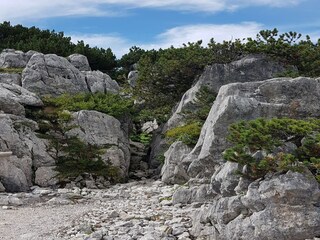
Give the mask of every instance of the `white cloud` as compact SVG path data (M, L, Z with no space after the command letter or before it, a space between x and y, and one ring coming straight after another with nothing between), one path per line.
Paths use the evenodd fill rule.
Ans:
M119 59L124 54L128 52L129 48L133 46L138 46L144 49L152 49L167 48L172 45L176 47L182 46L183 43L191 42L195 42L202 39L205 46L213 37L217 42L221 42L224 40L230 40L238 38L254 37L263 27L261 24L250 22L245 22L238 24L227 24L219 25L209 24L191 25L176 27L168 30L160 34L151 42L144 43L140 42L134 42L117 35L104 35L100 34L86 35L75 35L71 36L74 42L81 40L93 47L96 46L104 48L110 47Z
M136 1L138 0L34 0L30 1L22 0L1 0L0 5L0 21L9 20L39 19L44 18L64 16L115 16L123 14L129 9L134 8L154 8L167 9L179 11L191 11L213 13L220 11L228 11L251 6L259 6L286 7L296 5L307 0L222 0L142 0Z

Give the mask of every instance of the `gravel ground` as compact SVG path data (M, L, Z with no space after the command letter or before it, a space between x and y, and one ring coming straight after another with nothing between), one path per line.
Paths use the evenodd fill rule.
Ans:
M60 239L52 235L53 232L57 232L61 228L65 227L78 217L84 214L92 208L90 205L79 204L75 205L53 206L26 207L22 207L10 209L11 210L0 209L0 239L4 240L40 240Z

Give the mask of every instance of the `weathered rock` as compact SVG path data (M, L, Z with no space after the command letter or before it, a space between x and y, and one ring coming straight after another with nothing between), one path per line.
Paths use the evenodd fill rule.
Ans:
M85 76L66 59L67 58L60 57L54 54L49 54L45 55L39 53L32 56L22 74L22 87L41 96L48 95L56 96L64 93L73 94L81 92L89 92L89 90L85 80Z
M7 172L5 174L9 179L12 178L16 185L21 187L11 187L9 190L3 181L3 183L8 191L23 191L27 190L26 186L30 186L32 183L32 175L33 177L32 167L49 166L53 166L55 163L54 159L48 155L46 146L42 139L39 139L34 132L37 128L37 124L33 121L25 118L6 114L0 114L0 151L12 151L14 156L10 157L10 161L6 161L6 169L12 172L12 174ZM26 181L23 184L22 181Z
M167 128L170 129L179 125L184 121L182 116L180 113L184 110L194 110L193 102L195 101L197 92L203 87L207 87L217 94L221 86L231 83L260 81L276 77L277 74L284 72L286 68L280 63L263 55L249 55L241 59L227 64L216 64L207 66L195 85L184 94L175 112L167 123Z
M130 158L129 143L128 138L121 129L121 125L119 121L113 117L96 111L87 111L83 110L72 114L73 118L69 125L75 125L80 127L74 128L67 132L67 135L72 136L76 136L85 142L94 145L98 146L106 150L102 157L107 164L110 160L116 168L117 166L120 170L120 177L126 178L127 176L130 162Z
M0 181L0 192L5 192L6 190L2 183Z
M88 72L84 72L86 81L90 92L94 93L98 92L107 93L107 92L112 93L118 93L119 89L120 89L118 84L116 81L112 80L110 76L100 71L86 71Z
M138 71L136 70L132 70L134 71L130 71L127 78L128 78L128 82L131 87L135 87L136 86L136 82L138 78Z
M213 191L224 196L231 196L235 195L235 189L238 185L240 176L236 172L240 170L240 166L236 163L230 162L228 162L224 164L223 163L222 167L216 170L211 179L211 183Z
M22 85L21 80L21 74L17 74L11 73L13 74L7 73L0 73L0 83L15 84L20 86Z
M33 93L15 84L0 83L0 100L3 104L0 105L0 110L4 111L6 113L10 113L18 115L24 115L24 110L23 106L37 106L35 107L43 106L43 103L40 98Z
M0 55L0 67L3 68L24 68L32 55L36 52L33 51L29 51L28 53L24 53L21 51L17 51L13 49L6 49L2 51Z
M272 79L265 81L245 83L236 83L223 86L220 90L216 100L202 129L200 137L196 146L186 158L192 161L188 169L188 173L191 177L200 176L210 177L214 173L216 166L222 165L222 153L229 145L225 138L229 125L240 120L248 120L260 117L268 118L277 117L293 117L297 118L312 117L319 117L320 105L314 103L320 101L320 79L303 78L301 77L296 79L284 78Z
M183 165L182 160L185 156L187 154L193 149L180 141L177 142L173 143L168 150L164 155L165 157L165 161L161 171L162 178L160 179L164 182L168 184L181 184L185 183L188 179L188 176L186 172L187 170L188 165L186 166Z
M147 133L151 133L158 129L159 127L158 123L157 122L155 118L154 121L149 121L143 124L142 128L140 129L144 132Z
M72 65L81 71L91 71L87 57L83 55L79 54L73 54L67 57L67 58Z
M56 168L54 167L40 167L36 170L35 175L35 184L36 184L42 187L47 187L56 185L58 183L58 179L57 178L58 172L54 170Z
M6 191L10 192L27 191L29 188L28 180L25 174L22 169L18 168L14 163L11 158L13 157L9 156L3 156L1 157L0 158L0 179L2 183L6 190Z
M320 196L319 185L312 176L313 175L290 172L260 181L258 180L250 185L247 194L241 198L237 197L224 198L218 201L215 206L211 209L209 216L212 222L216 223L215 227L219 230L219 235L218 239L238 239L249 238L254 240L263 239L276 239L287 240L292 239L294 240L312 238L320 235Z

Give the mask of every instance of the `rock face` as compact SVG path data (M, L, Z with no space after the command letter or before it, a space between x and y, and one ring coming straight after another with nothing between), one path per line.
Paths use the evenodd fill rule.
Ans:
M128 174L128 171L130 163L130 158L129 143L128 138L122 130L120 122L115 118L105 114L95 111L87 111L83 110L72 114L73 118L69 125L74 125L79 126L70 130L66 135L72 136L76 136L86 143L104 148L105 152L102 156L103 162L104 160L107 164L109 160L114 166L119 167L120 171L121 177L126 178Z
M21 86L22 82L21 84L21 74L16 74L4 73L0 73L0 83L15 84Z
M215 239L251 239L255 240L264 239L296 240L305 239L312 239L320 235L320 198L319 185L314 178L307 173L303 174L289 171L288 173L269 177L263 180L258 180L252 183L248 186L246 194L237 195L229 197L217 198L206 211L200 211L194 215L194 219L202 219L202 223L212 223L213 226ZM198 221L194 223L194 229L200 226Z
M172 128L181 124L182 118L179 113L184 110L188 109L192 109L192 104L196 98L196 93L199 91L201 87L207 87L217 94L221 86L231 83L241 82L245 82L260 81L272 78L281 73L287 69L282 64L265 56L261 55L249 55L237 61L232 62L228 64L217 64L211 65L206 67L203 74L200 77L196 84L184 94L175 112L168 122L167 125L168 128Z
M43 103L39 97L25 89L19 86L14 84L0 83L0 108L4 113L8 113L18 115L24 115L25 111L23 106L37 106L35 107L43 106Z
M67 57L67 58L72 65L81 71L91 71L87 57L83 55L79 54L73 54Z
M222 86L216 100L202 129L200 137L197 144L187 158L193 159L191 165L189 166L188 173L191 177L202 176L206 176L210 177L214 172L216 166L222 164L222 152L227 148L228 144L225 137L229 125L240 120L249 120L261 117L267 118L278 117L292 117L296 118L315 117L320 117L320 105L314 104L320 100L320 79L302 78L290 79L292 78L277 78L264 81L245 83L235 83Z
M0 55L0 68L25 68L29 60L34 53L37 53L34 51L29 51L26 53L25 53L21 51L17 51L13 49L6 49L2 51Z
M134 71L130 71L127 78L128 78L128 82L131 87L135 87L136 86L136 82L138 78L138 71L136 70L132 70Z
M67 60L66 58L60 57L54 54L49 54L45 55L39 53L32 56L22 74L22 87L41 96L48 95L56 96L65 93L73 94L81 92L88 92L89 90L86 83L84 75Z
M1 180L7 191L15 192L16 191L26 191L32 184L33 168L37 169L38 167L45 166L54 166L55 162L53 158L48 153L46 141L37 137L34 131L38 128L37 124L33 121L26 118L8 114L0 114L0 152L12 151L13 155L9 158L6 158L2 163L3 165L0 179L6 179L6 181Z
M180 141L179 141L172 144L167 152L164 154L165 158L164 164L161 171L162 178L160 179L164 182L168 184L181 184L185 183L188 179L188 175L186 174L186 170L187 170L182 161L182 160L185 156L186 155L191 152L192 149Z
M118 93L119 89L120 89L118 84L116 81L112 80L110 76L100 71L89 71L85 72L85 78L90 91L90 92L94 93L99 92L105 93L109 92L114 93Z
M253 182L236 176L236 171L240 169L238 164L223 161L222 153L229 145L225 138L229 125L240 120L249 120L259 118L288 117L297 118L320 117L320 104L314 104L320 102L320 79L314 79L301 77L296 79L286 78L280 78L257 82L235 83L222 86L215 102L203 127L197 144L194 148L182 161L186 163L190 162L187 173L191 178L189 185L196 179L205 183L211 178L211 192L215 195L209 208L200 211L194 217L194 236L204 237L208 232L215 235L214 239L295 239L304 239L319 236L320 222L320 204L319 185L310 173L290 173L266 176L264 180L259 179ZM174 196L173 202L179 202L182 196L193 191L189 189L181 193L177 192ZM205 227L209 222L213 227Z

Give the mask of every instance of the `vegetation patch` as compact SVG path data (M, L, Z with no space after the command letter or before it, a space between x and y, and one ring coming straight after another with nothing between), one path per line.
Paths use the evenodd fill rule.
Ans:
M318 181L320 181L320 119L309 119L301 120L285 118L274 118L269 120L261 118L249 121L241 121L230 126L229 131L228 140L234 145L223 153L226 160L236 162L247 167L247 171L243 175L252 179L263 177L269 172L279 172L291 170L294 171L303 171L306 167L312 172ZM256 157L256 153L260 153L260 157Z
M0 68L0 73L4 73L15 74L21 74L24 69L25 68Z

